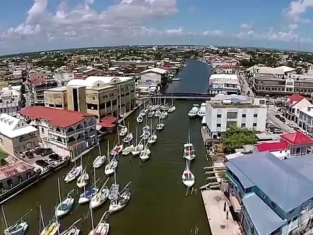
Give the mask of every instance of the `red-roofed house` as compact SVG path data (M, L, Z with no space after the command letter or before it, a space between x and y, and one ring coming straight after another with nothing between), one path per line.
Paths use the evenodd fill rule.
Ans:
M80 154L90 147L97 143L96 122L96 116L91 114L67 110L38 106L34 106L23 109L19 111L19 115L27 120L31 124L36 127L39 131L40 136L45 148L50 148L55 152L62 156L67 156L74 157Z
M286 142L285 141L281 141L279 142L268 142L260 143L256 145L258 151L261 152L269 151L272 152L277 151L286 150L288 146Z
M294 122L298 123L299 120L300 110L301 109L305 108L312 105L309 100L302 96L298 94L294 94L288 97L287 96L286 105L284 109L283 107L283 116L287 119Z

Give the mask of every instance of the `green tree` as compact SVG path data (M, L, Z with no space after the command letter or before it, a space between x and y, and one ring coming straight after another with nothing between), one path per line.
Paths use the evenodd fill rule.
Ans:
M240 148L244 145L246 145L255 144L257 141L256 132L247 128L240 128L234 125L233 124L226 132L226 138L224 138L223 143L225 147L225 151L228 152L234 152L235 149Z

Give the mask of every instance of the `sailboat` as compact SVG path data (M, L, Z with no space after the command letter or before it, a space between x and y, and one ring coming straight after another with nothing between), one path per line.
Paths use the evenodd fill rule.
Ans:
M150 129L150 127L147 122L149 121L147 121L147 117L146 115L146 120L145 125L142 129L143 133L148 132Z
M123 144L120 143L120 139L119 134L117 134L118 140L117 144L116 144L110 153L110 154L114 156L114 155L118 155L123 149Z
M110 189L109 195L108 197L110 201L117 200L119 196L119 184L117 183L116 176L116 171L114 171L114 183L112 183L112 185Z
M141 142L143 141L141 139L139 143L138 142L138 126L136 129L136 144L132 151L132 155L134 156L138 156L141 152L143 150L144 146Z
M174 112L176 109L175 105L173 103L173 97L172 99L172 103L167 112L170 113Z
M94 209L102 205L107 199L110 191L106 185L109 179L108 177L107 180L105 182L96 194L92 197L90 201L89 206L92 209Z
M79 235L80 233L80 229L78 229L75 225L81 221L81 219L80 219L76 221L70 226L70 227L61 233L61 235Z
M107 235L109 233L110 227L109 223L106 222L106 218L108 215L108 213L106 212L104 213L96 227L95 228L93 219L93 214L92 210L90 210L91 216L92 229L89 233L88 235Z
M160 118L159 117L159 121L157 125L156 126L156 130L160 131L164 129L165 124L163 123L162 122Z
M132 132L130 132L129 132L122 141L125 143L130 143L132 141L133 137L133 136ZM129 124L128 122L128 130L130 131Z
M125 147L122 152L122 156L123 154L125 156L130 154L133 150L134 149L134 145L130 145L130 146Z
M151 144L152 144L156 143L157 139L157 135L156 134L152 129L152 119L151 122L151 129L152 133L148 139L148 143Z
M86 166L79 177L78 176L77 182L77 186L78 188L82 188L86 186L88 183L89 179L89 175L87 171L86 170Z
M117 200L113 200L110 202L109 211L111 213L116 212L122 209L126 206L129 201L131 197L131 192L129 188L129 184L130 186L131 182L129 182L120 193L120 195Z
M60 223L59 223L56 215L50 220L47 226L45 226L44 218L43 215L41 205L40 208L40 216L43 229L40 234L41 235L57 235L59 232L60 227Z
M97 156L97 157L93 162L93 167L97 169L98 168L99 168L105 163L106 157L106 156L101 154L101 148L99 142L98 144L99 152L99 156Z
M122 125L120 125L120 127L119 136L123 137L127 134L128 128L126 126Z
M188 162L187 160L186 163L186 167L184 171L183 170L182 179L183 184L189 188L193 186L195 182L195 177L189 169Z
M65 183L68 183L78 178L81 174L83 170L83 169L82 165L78 166L74 166L66 175L64 179Z
M137 116L136 120L138 123L142 123L143 121L143 115L142 117L141 113Z
M116 159L116 155L115 155L106 166L105 169L105 174L108 176L114 173L116 168L117 168L118 164L118 161Z
M89 202L91 199L99 190L96 186L96 185L98 181L97 179L96 181L96 172L94 168L94 183L90 188L86 190L84 185L84 191L80 196L79 200L78 201L79 204L83 204Z
M32 210L31 210L28 212L17 221L13 224L10 226L8 226L8 225L5 214L3 205L2 207L2 211L5 228L4 231L4 235L24 235L26 232L28 228L28 223L23 220Z
M146 143L144 148L141 152L140 154L140 158L142 161L146 161L151 158L150 157L151 152L148 146L148 143Z
M59 218L69 213L72 208L74 204L74 199L71 195L71 193L75 190L70 191L64 199L62 201L61 197L60 182L58 177L58 189L59 203L57 207L56 208L55 215Z
M195 159L196 156L193 144L191 143L190 136L190 131L189 129L188 137L188 141L185 145L184 143L184 149L183 158L184 158L190 161L194 159Z

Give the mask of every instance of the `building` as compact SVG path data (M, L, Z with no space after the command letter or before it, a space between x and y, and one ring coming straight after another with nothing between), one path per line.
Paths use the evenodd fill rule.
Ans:
M285 107L281 110L283 111L283 116L287 119L296 123L298 123L300 114L300 110L304 108L307 108L312 105L309 100L298 94L293 94L287 98Z
M65 109L76 111L85 112L95 115L99 123L105 116L113 116L117 117L120 115L130 111L136 106L135 97L135 79L131 77L91 77L85 78L85 80L79 79L74 79L69 82L66 87L59 87L45 91L45 106L49 107Z
M17 86L13 87L9 86L10 87L2 88L2 90L0 92L0 113L5 113L14 116L16 116L17 112L20 110L21 106L20 98L21 98L20 92L18 91L20 87L21 86Z
M82 153L90 147L98 143L96 129L96 118L94 115L85 113L68 110L56 109L40 106L31 107L25 108L19 112L19 115L39 130L40 141L42 142L44 147L53 149L52 150L56 153L62 156L67 156L74 157Z
M214 72L217 74L235 74L237 70L237 66L229 64L224 64L222 65L216 65L214 68Z
M14 156L24 152L35 148L35 146L38 146L38 136L37 134L38 130L34 127L28 124L23 120L2 113L0 116L0 149L1 149L10 155Z
M282 161L269 152L261 152L234 158L225 163L226 167L226 176L229 181L228 188L226 193L229 198L233 208L237 215L245 235L251 235L255 234L262 235L280 235L311 234L313 212L313 155L307 155L296 158L292 158Z
M207 105L206 112L205 121L210 133L212 138L220 138L224 136L227 130L231 125L235 125L239 127L243 127L256 130L257 131L264 132L266 129L267 109L265 105L265 99L252 99L246 96L230 95L217 95L210 100L212 101L207 101L206 104Z
M209 83L209 91L208 89L209 94L213 95L220 94L228 94L226 95L235 94L240 94L241 90L240 84L238 78L238 76L234 74L213 74L210 76Z
M69 81L75 78L75 77L74 73L67 72L64 72L60 73L55 73L53 76L54 80L56 81L58 86L60 87L62 86L66 86Z
M299 114L299 118L298 123L301 128L306 131L309 136L313 137L313 106L307 106L309 107L304 107L300 109Z
M18 69L17 69L13 71L12 70L12 75L9 79L9 85L15 86L17 85L21 85L22 83L22 70Z
M142 72L141 74L141 78L138 80L137 85L138 89L145 91L149 91L150 87L154 91L157 86L161 85L162 81L167 78L166 77L168 73L168 71L163 69L157 68L151 68L153 69L148 69Z

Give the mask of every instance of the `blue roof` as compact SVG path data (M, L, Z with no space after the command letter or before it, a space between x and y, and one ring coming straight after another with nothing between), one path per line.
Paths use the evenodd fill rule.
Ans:
M245 208L249 215L250 219L251 219L258 234L259 235L266 235L271 234L271 233L285 224L285 221L283 220L269 207L254 193L251 193L242 199Z
M313 154L308 154L300 157L291 158L284 160L286 163L288 165L293 168L308 179L313 182Z
M313 182L308 179L284 161L277 158L272 154L268 152L262 152L258 153L254 153L249 156L239 157L228 160L235 167L237 171L232 171L240 180L247 181L247 178L260 189L260 190L283 210L287 213L313 197ZM227 168L230 164L226 164Z
M231 161L227 162L225 164L230 171L235 175L237 176L237 177L240 181L240 182L244 188L245 189L255 186L256 185L240 171Z

